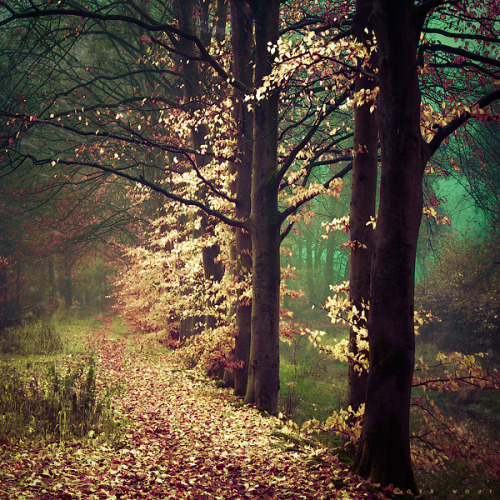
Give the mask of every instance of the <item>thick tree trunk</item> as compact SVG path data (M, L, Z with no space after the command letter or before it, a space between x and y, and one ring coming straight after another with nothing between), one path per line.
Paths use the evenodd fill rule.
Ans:
M224 273L224 267L220 261L218 261L220 250L219 245L213 245L202 248L202 259L204 271L204 279L210 283L217 283L222 280ZM212 328L217 326L217 318L211 314L206 314L204 320L206 328ZM202 225L203 235L209 235L213 234L213 226L206 224ZM212 300L208 305L212 308L218 306L221 302Z
M237 201L236 210L236 219L243 220L250 218L251 208L251 175L253 152L253 115L244 101L244 96L240 91L235 90L234 100L237 125L237 138L238 160L234 163L237 175L235 191ZM233 51L233 70L236 78L250 88L253 82L252 50L253 42L253 20L248 6L241 2L231 0L230 4L231 14L231 40ZM235 311L237 334L235 341L235 361L243 364L242 368L234 370L234 391L236 395L245 396L247 389L251 336L251 304L238 300ZM239 280L244 278L251 271L252 263L251 253L252 249L251 236L247 231L237 228L235 248L236 267L235 271Z
M352 305L361 313L354 316L349 335L350 351L354 356L359 353L357 342L358 331L367 329L367 322L360 316L363 311L367 314L366 307L369 301L371 263L373 240L373 227L369 224L370 218L375 216L375 207L377 180L377 166L378 132L374 113L370 112L371 102L354 108L354 122L353 165L350 210L350 236L352 243L350 255L350 298ZM348 369L348 403L355 411L365 402L368 371L356 369L354 363L350 362ZM368 27L368 18L372 9L372 0L357 0L356 5L357 9L354 26L354 34L359 41L366 40L367 36L364 29ZM373 89L375 85L374 80L360 73L356 81L355 88L356 92L365 89Z
M420 132L420 97L415 63L417 34L413 17L413 0L374 0L373 22L378 43L379 71L379 98L377 114L382 156L380 200L375 234L370 293L369 329L370 363L365 414L361 438L354 466L354 471L383 485L392 484L402 489L416 491L410 456L409 431L410 396L414 363L414 337L413 312L415 255L422 210L422 178L424 165L423 144Z
M245 403L254 403L271 414L277 414L277 402L279 387L279 299L280 267L279 245L280 239L279 226L272 215L278 207L273 207L265 193L267 189L262 189L259 197L263 210L257 210L262 213L268 208L268 214L261 213L254 214L253 222L259 226L252 231L252 253L253 257L252 280L253 295L251 324L252 334L251 340L248 383ZM253 202L258 201L253 196Z
M235 341L235 361L242 363L242 367L234 370L234 394L244 397L246 395L248 379L248 371L250 354L251 334L251 319L252 305L243 301L239 301L236 306L235 310L237 335ZM251 269L252 260L251 253L252 246L251 237L248 233L242 230L238 230L236 237L237 261L236 271L239 277L243 278Z
M255 403L271 414L276 414L279 386L279 340L280 228L278 205L277 136L278 98L277 93L273 93L255 103L254 132L254 149L252 167L252 204L250 221L252 241L252 331L248 383L245 403ZM279 12L279 0L250 1L255 21L256 58L255 65L255 84L259 87L264 76L271 72L271 56L268 50L268 43L275 44L278 38Z

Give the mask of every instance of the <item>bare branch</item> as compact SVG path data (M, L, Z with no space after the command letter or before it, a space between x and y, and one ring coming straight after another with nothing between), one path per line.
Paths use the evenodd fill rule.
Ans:
M252 89L234 78L215 60L207 50L199 38L193 34L184 31L171 24L163 24L146 21L122 14L103 14L82 9L50 9L41 10L35 7L34 9L22 12L16 12L9 8L6 1L1 0L0 5L11 12L11 16L0 21L0 27L19 19L31 19L64 16L74 17L104 21L114 21L128 23L140 27L149 32L164 33L174 35L190 41L194 43L200 52L202 60L210 64L217 73L232 86L246 94L252 93ZM170 50L169 46L165 44L165 49Z
M170 192L154 183L147 180L142 176L131 175L123 170L120 170L93 162L77 162L65 160L61 160L59 163L67 165L85 166L115 175L119 177L127 179L135 183L143 185L173 201L189 206L194 206L208 214L231 226L246 229L248 229L246 224L244 222L229 218L220 212L212 209L199 201L195 200L187 199Z

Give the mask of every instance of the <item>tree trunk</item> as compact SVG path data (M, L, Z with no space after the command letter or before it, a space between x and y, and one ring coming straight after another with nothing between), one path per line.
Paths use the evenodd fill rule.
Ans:
M63 287L63 294L65 302L66 308L71 308L73 301L73 295L72 272L72 265L69 261L69 259L64 259L64 264Z
M312 300L313 290L313 250L312 237L313 239L312 233L306 235L306 282L307 298Z
M354 466L355 472L383 485L392 484L404 490L416 491L410 456L409 431L410 396L414 363L414 337L413 314L415 258L418 233L422 211L422 179L424 164L423 143L420 132L420 98L416 65L416 43L418 38L413 17L413 0L374 0L373 22L378 43L379 93L377 120L381 144L382 162L380 199L374 245L370 292L369 329L370 362L365 413L361 437Z
M14 303L13 311L14 317L16 320L21 317L22 303L23 278L23 267L21 261L17 259L15 267L15 279L14 298L13 305Z
M48 262L48 304L51 309L55 308L57 294L56 283L55 269L54 262L54 257L49 255Z
M234 106L237 124L237 139L238 161L234 162L237 175L235 189L237 202L236 207L236 218L242 220L248 219L251 212L251 175L253 151L253 113L249 111L243 95L240 91L235 90L234 99ZM231 0L230 4L231 14L231 37L233 56L234 73L236 78L250 88L253 82L252 50L253 42L253 20L248 6L241 2ZM242 368L234 370L234 391L236 395L245 396L247 389L251 336L251 304L242 302L238 299L235 310L237 335L235 341L235 361L243 364ZM251 271L252 263L251 253L252 249L251 234L237 227L236 232L236 263L235 270L238 279L243 279Z
M350 351L354 357L359 353L357 342L358 332L367 328L366 320L360 317L369 302L370 278L373 238L373 227L369 224L370 218L375 216L375 207L377 180L377 163L378 135L375 114L370 111L371 102L354 108L354 122L353 165L350 210L350 237L352 244L350 254L350 302L361 313L354 316L349 333ZM367 378L368 374L366 370L360 372L353 362L349 362L348 371L348 404L356 411L361 404L365 403ZM357 0L356 5L357 10L354 25L354 34L359 41L364 41L368 38L364 30L368 27L368 19L371 12L372 0ZM361 73L356 80L355 91L374 88L376 82Z
M333 269L334 263L335 239L333 233L329 233L326 245L326 258L324 276L324 293L321 301L325 301L330 294L330 285L333 285L334 281L334 273ZM334 200L333 196L331 199Z
M215 35L216 41L220 43L224 41L226 36L226 22L228 6L228 0L217 0L216 11L216 31Z
M278 105L278 94L274 92L255 103L254 128L254 149L252 167L252 201L250 222L252 241L252 332L250 352L249 375L245 403L255 403L271 414L276 414L279 388L279 347L280 239L280 220L278 206L277 137ZM268 44L276 44L278 37L279 13L279 0L256 0L247 2L252 6L255 22L256 59L255 64L255 83L257 87L261 85L263 77L271 72L271 56L268 50Z
M203 93L200 83L200 76L197 64L194 60L183 64L185 96L193 112L200 107L199 103ZM204 271L204 277L207 281L218 282L222 279L224 271L222 264L217 261L220 251L218 244L202 248L202 259ZM194 20L194 13L195 9L192 0L176 0L175 4L179 21L179 26L183 31L195 34L196 30ZM196 329L195 324L201 320L209 328L216 326L216 320L212 315L207 315L203 318L197 318L180 321L180 337L186 338L192 335ZM201 33L200 38L205 45L210 44L211 32L208 26L208 3L204 0L198 6L201 11L200 25ZM207 124L201 124L191 131L193 146L199 152L206 141L205 137L210 134ZM213 235L213 228L206 214L201 213L202 220L200 232L208 236ZM183 52L193 56L197 53L194 43L188 40L181 40L180 44ZM197 165L200 169L207 164L205 159L201 158L197 160ZM203 188L199 195L202 199L204 195ZM214 307L216 303L208 305Z

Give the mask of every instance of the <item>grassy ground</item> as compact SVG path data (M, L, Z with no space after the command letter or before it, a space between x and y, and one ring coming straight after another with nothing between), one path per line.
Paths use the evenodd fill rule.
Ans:
M82 336L82 331L97 329L103 325L98 316L78 316L74 314L57 314L51 318L24 322L18 326L8 328L2 332L0 343L0 361L5 362L14 362L45 361L56 359L62 355L72 355L79 356L86 353L85 347L86 337Z
M346 406L347 398L347 364L333 360L329 355L320 352L311 344L307 338L303 337L291 344L281 343L280 348L281 355L280 362L280 411L299 424L310 419L324 420L335 411ZM348 336L348 329L343 327L325 329L327 334L322 338L324 344L329 345Z
M17 326L8 328L1 332L0 341L0 442L9 443L43 440L64 440L83 437L105 431L108 436L113 430L113 416L109 406L110 391L104 393L98 390L96 360L87 345L92 332L101 328L104 322L97 316L80 316L69 313L54 315L51 319L28 320Z
M99 440L99 436L54 443L49 441L34 443L30 440L0 445L0 500L16 498L31 499L116 498L127 499L172 498L189 500L194 498L263 499L302 498L306 499L357 498L385 498L384 493L351 476L336 455L324 450L313 449L291 438L280 421L263 415L254 407L241 405L228 389L218 388L215 382L180 364L176 351L167 351L154 335L130 334L125 327L107 316L100 331L81 332L92 342L101 381L111 386L119 384L123 389L113 401L116 413L127 420L127 426L118 439L110 443Z
M73 314L54 317L51 321L34 323L4 332L0 338L0 441L8 442L14 438L37 440L60 440L72 437L81 438L93 433L112 435L116 430L112 414L107 406L108 397L92 388L96 378L87 345L93 331L101 329L106 318L99 316L82 317ZM314 418L322 422L334 412L347 405L347 365L333 360L326 354L317 351L305 337L292 344L281 344L280 387L280 411L299 424ZM498 438L499 401L496 393L484 391L467 391L463 393L432 393L431 397L445 413L459 418L464 431L477 434L484 432L493 439ZM471 471L451 462L444 472L430 474L417 468L416 473L419 484L424 485L428 498L468 498L465 492L470 491L469 498L491 498L490 488L491 482L483 482L481 469L471 475ZM132 365L136 353L154 363L160 363L167 353L153 338L151 347L137 335L126 347L124 366ZM108 317L107 339L110 343L123 344L122 339L134 334L126 324L116 317L111 324ZM346 327L328 327L322 341L326 344L331 344L349 335ZM438 351L431 342L417 342L417 358L432 359ZM331 444L339 444L338 438L324 441ZM414 426L422 425L416 417Z
M280 403L280 410L289 417L300 424L311 418L323 419L340 408L345 408L347 401L347 364L332 359L329 355L320 352L303 336L294 343L289 344L282 342L280 346L280 382L281 386ZM463 418L470 418L488 425L492 431L498 431L498 420L500 416L500 401L495 391L481 391L466 390L453 393L448 392L440 393L436 391L430 393L431 397L449 415L460 413ZM417 339L416 348L416 359L423 358L425 362L432 363L439 351L432 342ZM323 328L326 334L321 341L326 345L332 345L336 342L348 337L348 328L340 326Z

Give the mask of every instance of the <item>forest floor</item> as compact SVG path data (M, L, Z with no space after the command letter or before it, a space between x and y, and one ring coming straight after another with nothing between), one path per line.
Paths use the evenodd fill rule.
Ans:
M286 439L277 431L283 424L279 419L262 416L256 409L238 404L228 389L222 389L180 365L168 351L159 351L147 337L114 335L111 330L113 317L103 317L103 327L98 330L85 332L88 338L88 348L95 352L101 389L117 386L121 389L113 401L116 417L126 423L112 442L96 438L59 443L25 441L0 447L0 499L138 499L143 498L218 499L386 498L385 494L349 474L345 465L332 453L322 448Z

